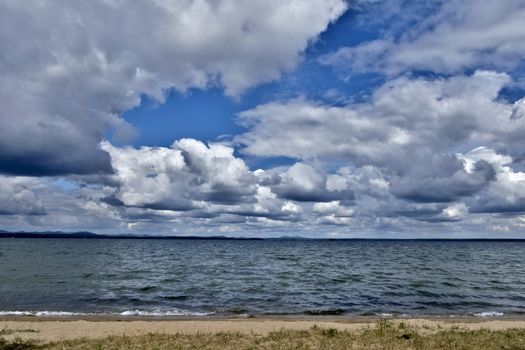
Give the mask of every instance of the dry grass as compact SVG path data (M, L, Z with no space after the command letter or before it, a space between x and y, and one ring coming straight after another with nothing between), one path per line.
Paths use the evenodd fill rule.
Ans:
M314 327L308 330L282 330L263 335L229 332L167 335L163 334L150 334L142 336L113 336L101 339L82 339L41 344L16 339L9 342L0 338L0 350L71 349L110 349L114 350L127 349L149 349L153 350L176 349L382 349L387 350L420 349L473 349L480 350L505 349L512 350L525 349L525 329L512 329L496 331L487 329L477 330L469 330L458 328L446 329L414 328L403 323L397 324L387 321L379 321L376 326L354 331L339 331L335 329Z

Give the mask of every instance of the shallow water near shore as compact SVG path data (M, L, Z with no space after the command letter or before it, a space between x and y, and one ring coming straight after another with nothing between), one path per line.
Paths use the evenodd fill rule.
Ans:
M465 241L335 241L309 240L278 241L266 240L148 240L104 239L0 239L0 315L69 316L79 314L116 314L124 316L156 316L261 315L265 314L354 316L361 315L457 316L468 315L483 317L525 314L525 242Z

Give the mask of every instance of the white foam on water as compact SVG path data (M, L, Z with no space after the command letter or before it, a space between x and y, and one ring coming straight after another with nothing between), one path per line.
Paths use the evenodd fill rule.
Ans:
M157 310L153 311L133 310L126 310L118 315L125 316L182 316L206 316L213 315L215 312L194 312L179 310Z
M483 317L492 317L503 316L504 314L505 313L494 311L485 311L487 312L474 313L474 316Z
M61 311L0 311L0 316L78 316L93 315L95 314L85 313L81 313Z
M183 310L156 310L152 311L134 310L127 310L120 313L86 313L62 311L0 311L0 316L35 316L39 317L78 316L99 316L110 315L155 317L170 316L206 316L213 315L214 313L182 311Z
M153 317L182 316L209 316L215 314L214 312L193 312L175 309L169 310L157 310L149 311L134 309L136 310L128 310L118 313L86 313L62 311L0 311L0 316L35 316L39 317L82 316L99 316L108 315L131 316ZM469 314L478 317L495 317L504 316L504 313L496 311L485 311L483 312ZM402 318L422 316L421 315L409 314L405 313L398 316ZM393 317L393 313L376 313L377 316L384 317ZM462 317L462 315L453 314L448 316L453 318L456 317ZM240 317L248 317L249 315L245 314L241 314Z

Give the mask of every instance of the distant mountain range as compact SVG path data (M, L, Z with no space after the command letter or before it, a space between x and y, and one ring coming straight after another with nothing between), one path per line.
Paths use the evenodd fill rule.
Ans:
M223 236L171 236L149 235L132 235L130 234L116 235L98 234L86 231L74 232L52 231L27 232L21 231L15 231L17 232L0 230L0 238L63 238L86 239L184 239L207 240L213 239L216 240L263 240L264 238L229 237ZM268 240L296 240L307 239L307 238L296 236L284 236L286 237L272 238L266 238Z
M161 239L178 240L182 239L189 240L246 240L293 241L307 240L338 241L350 240L355 241L525 241L525 238L466 238L462 239L450 238L310 238L299 236L283 236L275 238L247 237L230 237L218 235L219 236L177 236L145 235L119 234L116 235L100 234L86 231L73 232L53 231L37 231L33 232L17 231L10 231L0 230L0 238L56 238L79 239Z
M29 232L19 231L13 232L2 230L0 230L0 237L5 238L3 237L22 238L99 238L100 235L90 232L71 232L53 231L33 232Z

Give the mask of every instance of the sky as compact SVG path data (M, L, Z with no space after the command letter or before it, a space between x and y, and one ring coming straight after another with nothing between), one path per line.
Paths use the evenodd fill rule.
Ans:
M12 231L89 231L107 234L186 235L262 237L297 236L321 238L473 238L525 238L525 0L345 0L94 0L85 2L0 0L0 151L0 229Z

